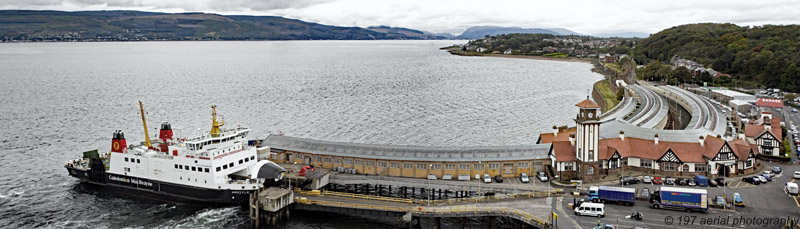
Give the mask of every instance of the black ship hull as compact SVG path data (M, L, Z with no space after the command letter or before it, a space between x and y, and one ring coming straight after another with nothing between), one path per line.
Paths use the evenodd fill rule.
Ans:
M106 173L103 168L102 172L91 172L94 170L83 170L71 167L66 167L70 175L79 179L83 182L95 185L116 192L138 197L169 202L211 205L245 205L249 204L249 195L254 191L250 190L231 190L202 188L140 178L110 173Z

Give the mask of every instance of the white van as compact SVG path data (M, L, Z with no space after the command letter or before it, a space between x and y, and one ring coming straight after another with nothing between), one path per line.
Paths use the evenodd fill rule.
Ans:
M604 204L600 203L593 203L585 202L587 203L582 203L580 206L575 208L574 211L576 215L580 216L584 215L600 217L604 217L605 213L604 208Z
M799 191L798 186L796 183L791 182L787 182L785 186L785 190L788 194L793 195L798 195Z

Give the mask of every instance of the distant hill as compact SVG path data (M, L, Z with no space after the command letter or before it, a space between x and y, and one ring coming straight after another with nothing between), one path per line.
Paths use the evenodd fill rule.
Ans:
M84 40L220 40L361 40L384 39L443 39L444 37L426 34L420 31L402 28L378 27L371 29L352 27L331 26L274 16L223 15L202 13L165 13L134 11L80 11L76 12L17 10L0 10L0 40L47 40L51 41Z
M447 37L412 29L396 27L382 26L375 26L371 27L368 27L367 30L382 33L388 34L390 36L395 36L407 38L426 39L448 39Z
M650 35L646 33L636 32L617 32L615 33L607 33L595 34L592 36L599 37L604 37L611 38L609 37L628 38L646 38Z
M563 35L582 35L575 32L567 29L561 28L552 28L548 29L536 28L505 27L489 26L475 26L469 28L459 35L454 38L459 39L476 39L483 38L488 35L489 36L493 36L503 34L540 34Z

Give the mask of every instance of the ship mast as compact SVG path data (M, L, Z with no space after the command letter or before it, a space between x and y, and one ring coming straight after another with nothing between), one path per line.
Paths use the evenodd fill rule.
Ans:
M142 102L140 100L139 102L140 106L140 110L142 118L144 129L144 133L146 137L145 147L146 145L148 148L152 147L148 132L144 114Z
M220 127L224 125L224 117L222 121L223 122L218 122L216 116L217 118L217 114L215 109L216 107L214 104L212 107L212 128L210 132L210 133L212 137L219 137L221 132Z

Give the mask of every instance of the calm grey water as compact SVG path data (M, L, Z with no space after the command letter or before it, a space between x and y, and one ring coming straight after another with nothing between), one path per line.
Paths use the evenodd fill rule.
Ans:
M568 124L575 111L574 104L587 96L590 86L602 76L590 72L590 64L518 59L452 56L438 48L458 41L254 41L250 42L169 42L0 44L0 153L0 225L11 227L200 227L248 226L246 209L236 207L212 208L145 202L108 193L98 193L69 177L63 167L64 162L92 149L109 150L112 131L122 129L130 142L143 141L143 134L137 101L143 100L150 128L157 128L160 122L169 121L179 136L192 136L210 129L210 106L216 104L228 127L240 125L250 127L254 137L281 132L285 135L346 142L434 146L534 144L540 132L549 131L551 126ZM310 213L297 213L282 226L300 228L343 227L369 227L392 225L392 221L366 218Z

